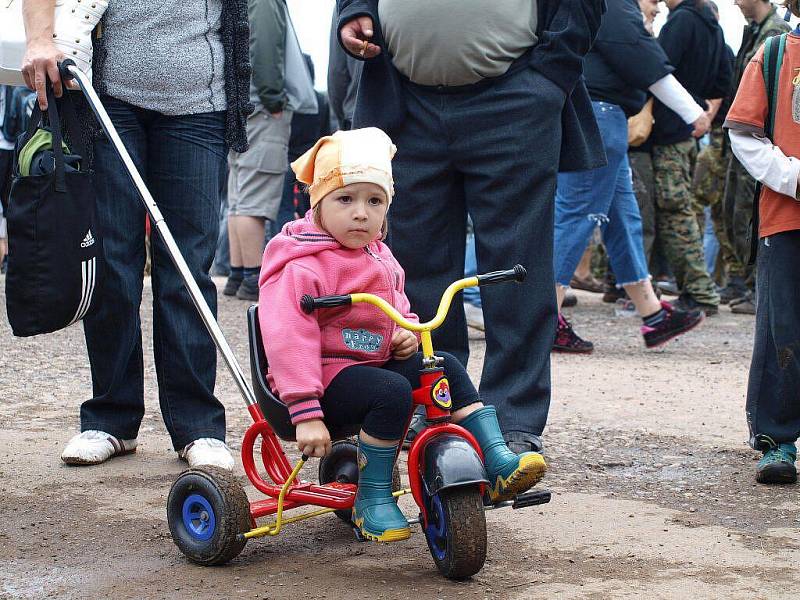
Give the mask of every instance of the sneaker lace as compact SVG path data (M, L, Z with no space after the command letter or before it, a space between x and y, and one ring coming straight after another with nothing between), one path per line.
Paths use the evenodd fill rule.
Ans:
M764 458L765 462L771 463L784 462L794 463L796 459L796 451L792 451L790 448L782 444L771 448L765 453Z

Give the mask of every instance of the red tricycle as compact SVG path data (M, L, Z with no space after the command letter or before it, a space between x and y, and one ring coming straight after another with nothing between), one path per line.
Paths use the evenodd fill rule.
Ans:
M349 523L358 481L357 445L349 438L357 434L361 424L330 434L337 442L319 464L319 484L296 479L307 458L303 457L292 469L278 439L293 441L295 433L285 405L272 394L265 380L268 366L261 340L255 305L248 310L248 322L253 390L195 281L163 217L88 78L68 59L59 64L63 81L75 79L139 193L156 234L160 236L190 296L244 398L253 421L242 442L242 463L252 485L268 497L250 503L238 479L230 472L212 467L189 469L180 475L170 490L167 510L168 522L174 542L189 559L203 565L219 565L236 557L250 538L278 535L284 525L332 512ZM459 280L446 289L434 320L421 324L408 322L381 298L367 294L301 299L302 309L309 311L367 301L383 310L402 327L420 333L424 358L420 388L414 391L414 403L425 407L428 427L414 439L408 457L409 490L399 490L399 475L396 496L411 492L421 513L408 522L421 524L436 565L447 578L463 578L477 573L484 564L487 547L484 511L507 506L519 508L550 502L550 492L543 490L519 494L515 499L492 504L486 491L488 482L479 446L468 430L449 422L451 399L442 361L434 355L430 332L443 323L455 293L467 287L525 279L525 269L518 265L512 269ZM261 461L270 481L265 481L256 466L254 456L259 438ZM287 518L283 512L308 505L320 508ZM259 526L256 520L275 513L275 521Z
M168 501L168 520L173 539L182 552L193 561L205 565L223 564L237 555L250 538L278 535L284 525L331 512L349 524L358 481L357 443L350 437L357 434L361 424L329 433L335 441L330 452L319 461L319 484L297 479L307 457L303 456L293 469L278 440L293 441L295 432L285 405L271 392L266 380L268 365L260 334L256 304L248 312L252 378L258 402L248 406L254 422L246 432L242 445L242 462L250 483L268 498L250 502L233 474L214 468L190 469L181 474L172 487ZM485 510L508 506L519 508L550 502L550 492L543 490L530 491L509 501L491 504L486 493L487 477L479 444L469 431L449 421L452 401L442 360L434 355L430 333L444 322L454 295L465 287L525 279L525 269L518 264L514 269L459 280L447 287L434 320L420 324L407 321L386 301L368 293L300 299L305 312L366 302L378 307L403 328L420 333L423 357L419 388L413 391L414 404L425 407L427 426L412 442L408 456L409 490L396 489L395 497L410 492L419 508L419 516L408 521L421 524L434 562L445 577L457 579L477 574L485 562L487 547ZM307 505L321 508L291 517L284 516L285 511ZM261 461L270 481L266 481L259 472L254 456L259 438ZM258 527L256 519L275 514L275 521ZM395 487L400 488L397 471Z

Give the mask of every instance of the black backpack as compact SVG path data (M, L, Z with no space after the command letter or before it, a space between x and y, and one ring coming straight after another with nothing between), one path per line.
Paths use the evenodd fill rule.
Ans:
M56 331L79 321L96 308L103 267L102 243L95 225L95 199L91 173L88 168L70 92L57 100L49 89L47 114L43 114L36 105L27 131L18 138L15 149L12 184L7 214L8 236L8 269L6 279L6 300L8 317L14 336L29 336ZM39 130L37 142L47 135L51 147L42 149L31 162L31 146L25 147ZM71 150L65 157L62 118ZM26 159L24 176L20 171L20 153Z

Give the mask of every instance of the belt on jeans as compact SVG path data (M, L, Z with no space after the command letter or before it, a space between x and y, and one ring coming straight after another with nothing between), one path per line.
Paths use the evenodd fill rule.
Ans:
M519 57L513 61L505 73L498 76L485 78L477 82L470 84L456 86L434 85L424 85L413 82L400 72L401 79L409 86L420 91L439 94L459 94L477 92L489 87L518 72L529 67L531 55L533 48L529 48Z

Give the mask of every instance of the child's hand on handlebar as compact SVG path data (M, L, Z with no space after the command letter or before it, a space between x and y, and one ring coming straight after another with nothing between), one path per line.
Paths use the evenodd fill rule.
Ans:
M296 429L296 438L299 451L309 457L316 457L321 458L327 454L331 448L331 439L329 431L321 419L311 419L297 424Z
M391 349L393 358L400 360L405 360L411 357L417 351L419 344L416 336L410 331L399 328L394 333L391 343Z

